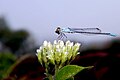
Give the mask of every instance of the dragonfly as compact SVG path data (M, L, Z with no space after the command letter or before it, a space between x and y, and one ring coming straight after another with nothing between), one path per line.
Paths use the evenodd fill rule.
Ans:
M117 35L110 33L106 33L101 31L101 29L97 28L68 28L70 27L65 28L57 27L55 31L56 34L57 32L58 36L59 34L58 39L63 39L65 36L66 38L68 37L64 34L69 33L79 33L83 34L94 35L92 34L97 35L106 35L116 37Z

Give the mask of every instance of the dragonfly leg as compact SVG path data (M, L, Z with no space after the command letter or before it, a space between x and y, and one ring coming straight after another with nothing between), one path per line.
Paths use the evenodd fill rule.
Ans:
M64 35L67 39L67 37L63 32L63 37Z
M59 40L63 37L62 33L61 32L57 39Z
M64 38L64 36L62 32L61 34L61 40L65 39Z
M63 40L64 38L68 38L67 37L64 33L60 33L60 34L57 39L59 40Z

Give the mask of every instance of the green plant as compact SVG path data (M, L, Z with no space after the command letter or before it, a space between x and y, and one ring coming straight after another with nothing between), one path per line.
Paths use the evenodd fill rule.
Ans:
M51 42L44 41L43 45L39 47L41 48L37 49L37 56L39 61L44 68L45 66L46 76L45 80L65 80L67 79L74 80L74 75L75 75L79 72L83 70L83 69L92 68L92 66L88 67L84 67L75 65L70 65L70 62L74 60L77 55L81 53L79 52L78 52L80 47L80 43L76 43L74 45L74 43L69 41L69 40L64 43L62 40L58 40L57 42L56 39L52 45ZM51 67L52 64L52 69Z
M15 54L14 56L12 53L6 52L7 53L0 52L0 79L4 78L9 74L7 73L9 68L10 68L13 63L14 65L14 63L16 60Z

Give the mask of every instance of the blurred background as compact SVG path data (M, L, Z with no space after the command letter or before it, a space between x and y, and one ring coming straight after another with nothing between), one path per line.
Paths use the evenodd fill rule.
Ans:
M45 77L44 73L44 69L40 64L37 59L36 55L36 51L43 42L45 40L53 42L59 36L55 33L55 29L59 26L63 27L80 28L99 28L104 32L109 32L117 35L117 37L114 37L102 35L93 35L93 36L78 34L66 34L68 38L66 39L76 42L80 42L82 45L80 49L81 54L77 56L77 58L70 64L75 64L83 66L89 66L93 65L95 67L94 68L88 71L84 71L80 73L75 76L75 80L118 80L120 79L119 75L120 69L119 70L120 64L120 40L119 36L120 32L120 8L119 10L120 5L120 1L118 0L99 0L101 1L93 0L75 0L77 1L69 0L54 0L50 1L44 0L45 1L39 0L11 0L13 1L5 0L0 0L0 80L41 80Z

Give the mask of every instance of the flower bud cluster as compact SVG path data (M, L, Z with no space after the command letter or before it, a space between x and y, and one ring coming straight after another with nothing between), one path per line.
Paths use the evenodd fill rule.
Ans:
M39 49L37 49L37 56L39 61L43 66L43 63L45 63L49 64L50 63L54 65L57 65L65 63L67 61L73 60L78 53L79 55L78 49L79 51L80 45L80 43L78 43L72 44L74 43L69 41L69 40L64 43L62 40L58 40L57 42L56 39L52 45L51 42L44 41L42 47L41 45Z

